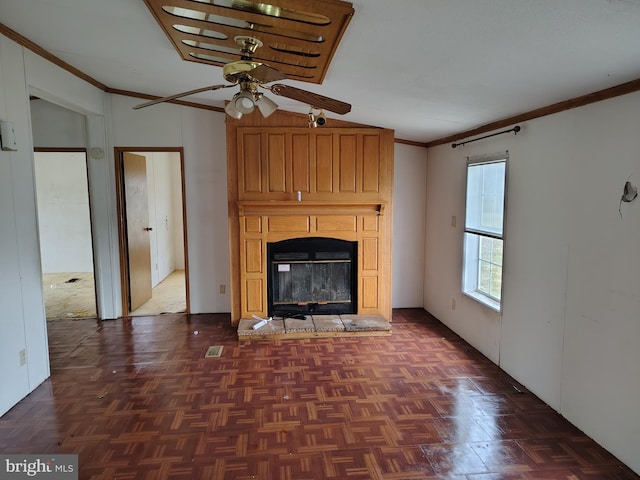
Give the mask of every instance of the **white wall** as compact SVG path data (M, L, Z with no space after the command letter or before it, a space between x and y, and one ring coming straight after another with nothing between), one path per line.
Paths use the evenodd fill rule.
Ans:
M38 224L42 271L44 273L81 272L93 272L93 258L87 175L86 156L84 152L35 152L34 157L38 212Z
M115 318L121 309L120 296L119 261L117 254L117 226L115 222L115 197L114 188L115 176L112 166L113 159L106 147L106 135L104 115L96 115L94 109L101 109L95 98L83 94L87 85L77 78L64 76L64 72L26 51L27 68L31 73L29 79L29 92L40 97L29 101L31 124L34 146L42 148L80 148L99 147L105 150L105 156L89 155L86 162L87 178L83 185L89 184L89 197L94 199L91 206L91 237L84 237L87 223L81 228L86 251L91 252L91 242L94 246L92 264L88 271L95 270L95 275L98 316L104 319ZM45 265L50 257L49 252L57 247L59 242L50 243L41 238L40 244L46 271L50 269ZM67 82L74 87L62 96L56 96L50 92L59 90L58 84ZM42 76L48 76L51 80L45 91ZM59 170L60 181L64 181L64 175ZM104 101L103 92L98 92L99 98ZM78 245L81 240L71 240ZM63 270L70 271L67 267L59 267ZM42 218L38 221L42 230Z
M637 443L640 429L637 401L640 396L640 376L636 373L640 360L640 283L637 276L640 271L640 200L622 206L622 220L617 208L626 178L640 185L640 138L637 129L640 106L640 92L523 123L522 133L497 136L455 149L446 144L428 151L426 264L425 271L425 308L637 472L640 468ZM465 157L509 150L503 305L502 316L461 295L462 231L464 212ZM450 227L453 215L457 216L457 228ZM457 308L452 310L452 299L457 300Z
M424 274L424 254L426 213L426 194L427 150L423 148L396 143L394 147L393 223L392 238L392 308L414 308L423 306Z
M28 134L28 123L24 105L8 101L25 95L26 89L21 71L13 71L14 67L20 66L19 59L22 50L0 35L0 120L14 122L19 151L15 152L0 151L0 269L3 273L0 277L0 350L0 413L4 413L17 401L33 389L27 366L19 366L19 351L26 348L25 326L27 322L23 302L23 285L21 281L20 248L20 241L23 236L19 231L16 223L19 206L18 193L13 185L14 179L25 174L19 171L20 161L26 157L21 152L29 148L25 138ZM44 380L48 375L48 363L40 366L42 372L39 378L34 379L34 383ZM7 95L9 88L17 97ZM39 335L39 344L47 341ZM39 326L42 331L43 314ZM39 301L44 311L42 297Z
M102 92L56 67L4 37L0 35L0 119L14 122L18 148L16 152L0 152L0 269L3 273L0 279L0 383L0 414L2 414L36 387L49 376L48 349L37 229L33 153L29 99L30 93L44 92L51 98L72 99L67 103L85 107L85 111L100 116L103 96ZM19 365L20 350L26 350L27 364ZM49 94L43 91L49 84L51 88ZM100 136L94 131L93 136Z
M135 111L131 108L140 100L112 94L111 101L113 146L128 147L184 147L184 163L185 201L189 267L190 313L230 312L230 302L228 294L220 294L218 284L224 284L229 292L229 254L228 243L225 114L169 104L160 104Z
M86 144L86 121L84 115L41 99L32 99L30 102L31 121L34 147L51 148L83 148Z
M153 228L149 235L150 242L152 273L152 288L157 285L175 270L184 270L183 218L182 213L182 188L180 168L180 154L176 152L136 152L136 154L143 155L146 159L149 217L149 226Z
M427 310L455 331L495 363L499 363L500 315L470 299L462 294L462 252L465 198L466 164L465 156L473 155L470 148L453 150L449 145L428 150L427 175L427 217L425 251L424 305ZM455 216L455 227L451 226ZM492 144L490 149L498 150Z
M84 119L84 146L89 153L88 166L98 307L101 318L117 318L121 313L118 243L113 146L149 147L183 147L185 162L186 204L190 269L190 308L193 313L230 312L229 295L219 293L218 284L229 285L225 130L224 114L172 105L162 105L138 111L130 109L137 101L124 97L108 95L0 35L0 119L14 121L19 152L0 152L0 267L3 272L0 282L0 376L0 415L31 391L49 375L48 352L36 215L33 145L29 99L30 94L80 114ZM36 111L33 123L39 133L44 131L36 126L49 122ZM19 366L20 352L27 350L28 365ZM104 154L94 153L94 148L101 148ZM38 141L49 143L38 134Z

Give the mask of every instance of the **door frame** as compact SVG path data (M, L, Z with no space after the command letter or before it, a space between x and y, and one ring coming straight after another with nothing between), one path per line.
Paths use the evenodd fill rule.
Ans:
M34 157L34 171L35 169L35 153L83 153L85 158L85 164L87 183L86 182L89 213L89 224L91 240L91 254L93 269L92 273L93 277L94 285L93 291L94 295L94 302L96 313L96 319L101 320L101 310L98 299L98 282L96 279L96 254L95 249L92 201L91 181L89 169L89 154L86 148L82 147L33 147ZM39 237L38 242L38 248L41 256L42 248ZM43 275L42 268L42 264L40 264L40 274L41 280ZM34 186L37 196L37 187L34 182ZM40 228L38 217L38 231Z
M129 316L131 312L129 306L130 286L129 277L128 246L126 232L126 215L125 206L123 154L127 152L137 153L144 152L170 152L179 153L180 159L181 185L183 225L183 233L185 272L186 314L190 313L189 265L188 246L186 200L185 194L184 157L183 147L114 147L115 172L118 228L120 274L122 313L122 317Z

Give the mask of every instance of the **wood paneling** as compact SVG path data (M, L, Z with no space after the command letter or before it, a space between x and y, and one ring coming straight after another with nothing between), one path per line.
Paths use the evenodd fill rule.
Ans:
M337 168L339 192L344 193L356 193L357 145L357 137L353 135L338 134L337 139L338 145L336 158L338 162Z
M380 193L380 136L376 135L363 135L363 156L362 179L362 191L370 193Z
M310 136L305 133L291 134L292 148L292 191L310 192L310 187L311 179L310 174L311 170L310 153Z
M267 193L282 193L288 191L286 178L287 162L287 157L285 149L285 133L268 133L264 135L267 145L266 166L267 180Z
M361 313L377 313L378 307L379 292L378 291L378 276L372 276L370 277L361 277L361 293L360 297Z
M262 240L249 238L245 240L245 254L246 264L245 269L246 273L262 273L264 260L263 259L263 251Z
M268 243L293 238L320 236L358 242L358 313L383 315L386 319L391 319L391 199L393 179L393 131L368 128L301 128L303 117L291 117L293 126L287 126L284 115L277 111L268 120L248 115L246 122L228 121L228 167L232 308L232 320L234 324L252 314L267 315L266 250ZM301 192L301 202L295 197Z
M246 193L261 193L262 189L261 140L261 136L256 133L249 133L241 137L240 153L238 166L239 172L239 178L241 182L240 191Z
M332 202L348 199L366 201L377 199L389 200L392 186L385 175L392 175L393 156L391 131L368 129L325 129L321 131L305 128L272 129L253 127L238 128L238 153L240 157L237 161L238 177L238 200L295 200L297 191L304 192L303 200Z
M262 220L267 226L266 232L243 232L240 237L243 256L241 277L247 281L239 296L247 298L239 318L246 318L253 314L264 316L266 312L267 301L266 297L267 283L265 267L267 243L292 238L300 238L322 236L358 242L358 260L357 265L360 291L358 293L358 313L369 314L385 314L391 303L390 270L390 242L386 242L388 229L388 217L371 212L366 214L356 215L333 215L329 214L311 215L282 215L276 214L244 217L246 225L259 225ZM263 299L257 300L256 295L263 295ZM365 234L364 225L368 230Z
M315 192L329 193L333 192L334 163L333 140L332 136L328 134L322 134L320 135L315 135Z
M262 233L262 226L261 217L253 217L244 217L245 227L245 233Z
M316 217L316 231L324 233L334 231L357 232L357 217L350 215L337 216L336 214L331 216L320 216Z
M378 238L363 238L360 243L361 248L362 252L362 270L377 271L379 267L378 260L379 250L378 246L379 242Z
M363 226L363 231L366 232L377 232L379 223L378 225L379 220L377 216L365 216L362 218Z
M274 233L287 232L306 233L310 231L310 220L308 216L293 215L289 216L272 216L268 218L268 233Z
M263 280L260 278L250 278L246 280L246 305L245 312L262 312L266 306L263 303Z

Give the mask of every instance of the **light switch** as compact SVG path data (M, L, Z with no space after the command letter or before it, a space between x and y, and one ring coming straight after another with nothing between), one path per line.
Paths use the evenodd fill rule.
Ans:
M17 151L17 146L14 129L13 122L4 121L0 121L0 142L2 146L2 151Z

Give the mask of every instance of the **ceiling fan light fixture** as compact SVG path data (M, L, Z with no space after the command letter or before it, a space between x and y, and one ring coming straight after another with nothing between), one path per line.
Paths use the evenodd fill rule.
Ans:
M268 85L272 82L288 78L286 74L268 65L252 60L251 55L262 45L262 41L251 37L238 36L234 38L241 48L241 60L228 62L223 65L223 76L230 84L212 85L156 99L133 107L137 109L160 103L178 99L189 95L238 85L240 89L225 107L225 111L231 118L240 119L243 115L252 113L257 106L265 119L278 109L277 104L257 91L261 87L276 95L281 96L310 105L311 109L308 116L310 127L325 126L326 120L323 109L343 115L351 111L351 105L347 103L284 84ZM203 47L202 43L184 39L184 44ZM215 0L195 0L199 2L211 2ZM315 110L320 110L316 115ZM172 9L178 7L166 7Z
M228 102L225 108L225 112L231 117L237 120L239 120L243 115L243 113L239 111L235 108L235 104L234 99L232 101Z
M308 115L308 124L309 128L315 128L318 126L314 116L312 112L311 111Z
M278 105L273 101L261 93L259 93L255 102L255 105L259 108L260 112L264 118L268 117L272 114L278 109Z
M252 113L255 107L255 101L253 93L247 90L242 90L234 96L231 103L233 103L236 110L243 114L247 114Z
M310 128L315 128L319 126L324 126L327 120L324 111L321 109L317 109L311 106L308 114L308 124ZM319 110L319 113L313 113L317 110Z

